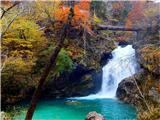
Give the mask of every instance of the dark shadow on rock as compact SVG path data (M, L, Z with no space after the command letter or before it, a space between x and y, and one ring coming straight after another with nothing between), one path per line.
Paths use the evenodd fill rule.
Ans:
M106 53L104 53L102 54L100 62L101 66L103 66L107 64L109 60L113 58L112 53L110 52Z

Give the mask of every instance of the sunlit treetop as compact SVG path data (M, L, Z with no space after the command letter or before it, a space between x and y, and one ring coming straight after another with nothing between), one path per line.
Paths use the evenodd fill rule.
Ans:
M75 2L74 9L74 16L72 22L72 26L76 27L74 28L79 28L80 26L89 25L88 21L89 23L90 11L90 1L78 1L80 2ZM53 16L55 17L55 20L61 22L59 23L64 23L66 22L69 11L70 8L67 6L63 4L58 7L60 8L55 9L57 10L53 12Z

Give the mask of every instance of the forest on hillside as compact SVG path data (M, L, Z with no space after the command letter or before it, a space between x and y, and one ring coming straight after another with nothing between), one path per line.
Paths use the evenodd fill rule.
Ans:
M80 0L74 1L52 0L38 0L28 1L22 0L18 1L6 0L2 0L0 5L1 9L0 19L1 31L1 120L78 120L127 120L131 119L136 120L160 120L160 2L150 1L146 0L140 1L108 1Z

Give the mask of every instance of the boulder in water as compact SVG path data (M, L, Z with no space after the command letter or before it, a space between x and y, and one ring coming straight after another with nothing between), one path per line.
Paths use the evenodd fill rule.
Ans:
M91 112L89 112L86 117L85 120L105 120L104 116L103 116L95 111Z

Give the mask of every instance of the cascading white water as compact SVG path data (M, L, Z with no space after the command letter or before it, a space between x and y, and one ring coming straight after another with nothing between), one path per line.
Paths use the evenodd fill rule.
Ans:
M132 45L129 45L125 47L118 46L116 49L112 51L112 55L113 57L103 68L103 72L102 85L101 89L96 95L97 97L108 98L114 98L116 94L116 91L118 87L118 85L123 79L128 77L131 76L136 73L138 65L136 59L135 55L135 51L132 47Z
M135 74L138 69L138 66L137 61L135 55L135 51L132 47L132 45L128 45L124 47L119 46L115 49L112 52L112 54L113 58L109 60L109 61L103 68L103 74L101 90L96 94L87 96L85 97L78 97L78 99L89 99L106 98L115 98L116 94L116 91L118 87L118 85L123 79L133 75L134 74Z

